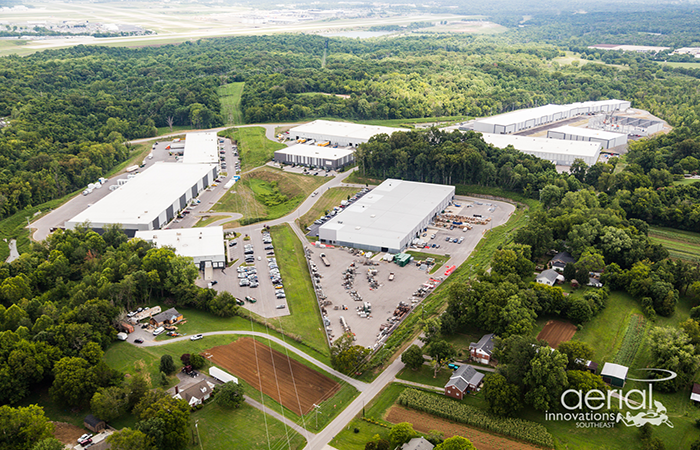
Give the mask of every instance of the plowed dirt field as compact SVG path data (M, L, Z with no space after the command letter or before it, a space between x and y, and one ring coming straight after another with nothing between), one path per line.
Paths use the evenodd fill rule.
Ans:
M422 433L427 433L432 430L437 430L442 432L446 438L456 435L462 436L470 440L477 450L542 450L537 447L528 444L487 433L464 425L436 417L426 413L404 408L395 404L389 410L385 418L389 422L396 424L403 422L408 422L413 424L413 429Z
M561 342L565 342L571 339L574 335L576 331L576 326L570 323L553 320L549 320L537 337L538 340L544 340L548 342L551 347L556 349Z
M241 378L256 389L261 391L298 415L306 414L313 409L313 405L319 403L335 394L342 387L337 382L273 349L250 338L241 338L230 344L211 348L202 354L216 365Z

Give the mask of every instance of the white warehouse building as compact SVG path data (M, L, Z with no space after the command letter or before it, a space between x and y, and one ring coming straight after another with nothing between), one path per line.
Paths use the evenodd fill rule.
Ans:
M519 110L485 118L475 120L468 128L482 133L509 134L585 114L604 112L623 111L629 109L631 105L630 101L618 100L605 100L601 101L590 101L561 105L551 104L539 107Z
M211 164L184 164L157 162L151 167L132 178L118 189L103 198L65 223L66 229L73 229L78 225L89 221L91 227L99 232L103 231L106 225L120 224L129 237L133 237L136 231L159 229L175 217L178 212L186 207L189 201L197 196L200 192L211 184L218 174L218 166Z
M219 164L219 157L217 143L218 138L215 132L198 132L196 133L187 133L186 136L183 155L182 162L186 164Z
M385 134L390 135L398 131L410 131L406 129L341 122L322 120L317 120L312 122L295 127L289 130L289 135L291 139L298 140L304 139L309 140L314 140L318 142L329 142L330 146L353 147L366 142L372 137L379 134Z
M135 238L139 238L153 243L159 248L168 246L173 248L178 255L192 258L195 265L201 270L209 267L222 269L226 267L226 259L223 226L215 227L189 228L159 230L139 231L135 232Z
M334 170L354 162L354 149L350 148L335 148L328 146L320 146L312 145L296 144L274 152L274 161L286 164L295 164L300 165L313 166L324 169Z
M547 138L575 141L581 141L601 143L604 149L607 149L627 144L628 135L624 134L607 131L567 126L561 126L547 131Z
M418 237L436 215L446 208L455 196L455 187L444 185L388 179L380 185L343 210L319 228L319 242L327 244L345 246L380 252L399 252L406 248L414 238Z
M602 146L600 142L595 142L564 140L525 136L492 134L484 133L482 135L485 142L499 148L505 148L509 145L523 153L535 156L542 159L548 160L557 165L570 165L577 159L583 160L587 165L591 166L596 163L599 157Z

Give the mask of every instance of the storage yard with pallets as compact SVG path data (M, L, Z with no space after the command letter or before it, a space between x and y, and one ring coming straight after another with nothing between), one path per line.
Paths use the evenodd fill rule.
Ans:
M314 406L331 397L341 388L340 384L324 375L251 338L241 338L230 344L211 348L203 353L211 362L234 375L239 377L256 389L262 392L296 414L303 415L313 410Z
M561 342L565 342L571 339L574 335L576 331L576 326L570 323L553 320L549 320L537 337L538 340L544 340L548 342L549 346L556 349Z

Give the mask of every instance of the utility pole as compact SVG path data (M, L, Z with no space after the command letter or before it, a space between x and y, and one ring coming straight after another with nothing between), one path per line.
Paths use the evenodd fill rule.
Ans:
M197 437L199 442L200 450L203 450L200 436L198 428L198 421L200 420L196 420L195 425L195 426L197 433Z
M318 430L318 417L320 406L316 404L313 404L314 409L316 414L316 427Z

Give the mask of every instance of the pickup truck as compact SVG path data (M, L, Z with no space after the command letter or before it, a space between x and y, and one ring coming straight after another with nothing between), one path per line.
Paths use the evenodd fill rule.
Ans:
M394 276L395 276L393 272L390 272L388 279L389 281L393 281L394 280Z

